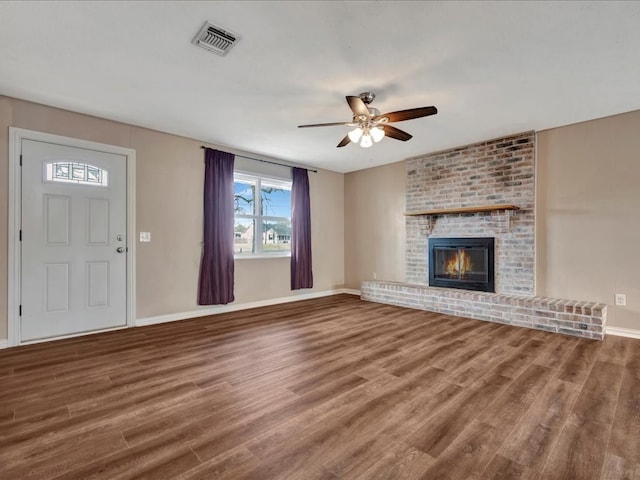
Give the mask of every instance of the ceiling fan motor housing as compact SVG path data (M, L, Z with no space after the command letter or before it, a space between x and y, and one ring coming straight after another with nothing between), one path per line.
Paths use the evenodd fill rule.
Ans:
M359 94L360 99L367 105L371 103L375 98L375 94L371 92L363 92Z

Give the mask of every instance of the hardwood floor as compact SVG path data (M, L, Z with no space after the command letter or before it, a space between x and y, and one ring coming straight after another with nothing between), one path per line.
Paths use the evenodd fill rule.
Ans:
M603 343L543 332L360 301L357 297L341 295L185 321L108 333L0 351L0 479L318 479L520 479L525 480L640 479L640 341L610 336Z

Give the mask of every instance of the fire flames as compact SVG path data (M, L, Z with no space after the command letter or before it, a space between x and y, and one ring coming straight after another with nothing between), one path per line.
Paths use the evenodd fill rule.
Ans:
M446 269L447 274L457 276L461 276L472 269L471 259L469 255L468 256L464 250L458 250L456 254L447 262Z

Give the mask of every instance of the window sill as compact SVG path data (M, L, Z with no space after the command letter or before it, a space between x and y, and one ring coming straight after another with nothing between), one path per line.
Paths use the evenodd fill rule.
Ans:
M290 258L292 254L288 253L283 254L272 254L250 255L234 255L234 261L240 260L269 259L275 259Z

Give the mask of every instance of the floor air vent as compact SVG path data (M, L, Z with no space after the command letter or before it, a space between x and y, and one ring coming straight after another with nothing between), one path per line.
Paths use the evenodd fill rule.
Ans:
M225 55L239 39L239 36L229 31L208 22L205 23L196 36L193 41L194 44L205 49L216 53L220 55Z

